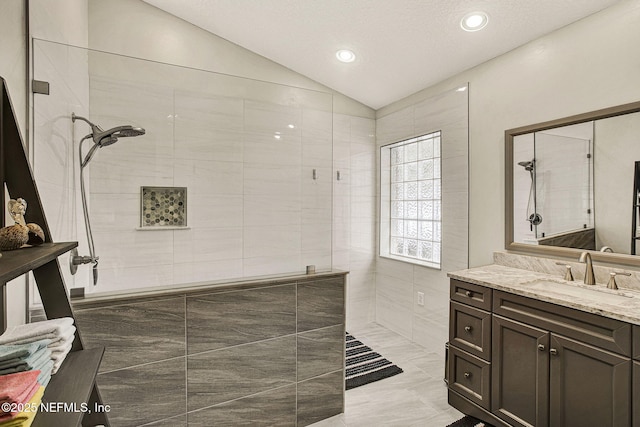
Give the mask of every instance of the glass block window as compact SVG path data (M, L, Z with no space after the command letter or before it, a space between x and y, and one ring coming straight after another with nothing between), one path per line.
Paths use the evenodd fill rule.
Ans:
M439 268L441 259L442 231L441 204L441 132L437 131L429 134L385 146L382 150L388 150L388 155L381 156L384 162L388 159L387 165L382 165L384 171L385 166L389 169L388 197L381 197L381 201L388 200L388 206L381 206L389 210L388 221L388 254L392 258L399 257L411 262L415 260L424 265Z
M187 187L153 187L143 186L141 189L141 227L187 227L186 205Z

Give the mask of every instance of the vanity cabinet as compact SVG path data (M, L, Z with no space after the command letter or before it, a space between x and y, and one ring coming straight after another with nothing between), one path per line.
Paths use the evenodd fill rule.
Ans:
M448 379L449 390L453 390L486 410L490 410L491 340L491 300L492 290L481 286L452 279L451 284L451 306L449 332L449 349L448 358L449 362Z
M640 395L637 384L640 373L640 361L632 361L632 329L630 324L616 320L501 291L470 284L478 294L491 295L491 304L481 313L490 315L490 326L484 326L482 330L490 329L490 350L478 355L479 348L488 345L478 338L464 340L459 337L468 325L478 324L478 317L468 316L471 307L460 307L459 289L465 289L465 283L452 278L449 361L449 401L456 408L498 426L539 427L570 427L574 426L631 427L632 411L638 414L638 407L632 408L632 374L636 396ZM462 365L472 377L466 378L458 373L460 354L469 358L486 356L483 360L487 365L482 375L489 375L487 382L480 390L471 380L479 374L467 365ZM636 415L634 425L639 427L640 415ZM478 390L482 391L482 400L477 397ZM489 395L484 395L489 388Z
M633 427L640 427L640 361L633 361L633 385L632 396L635 397L632 410Z

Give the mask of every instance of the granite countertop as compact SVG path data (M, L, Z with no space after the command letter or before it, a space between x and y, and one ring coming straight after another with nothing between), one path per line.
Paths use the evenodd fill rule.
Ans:
M579 281L570 282L549 274L494 264L447 273L449 277L455 279L539 300L544 301L630 323L640 326L640 291L627 289L611 290L606 288L606 284L586 285Z

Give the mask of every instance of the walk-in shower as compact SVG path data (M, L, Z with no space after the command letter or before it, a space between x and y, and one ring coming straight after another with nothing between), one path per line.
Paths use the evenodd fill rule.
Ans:
M85 118L72 113L72 121L81 120L89 124L92 132L81 139L79 147L80 181L81 196L85 227L87 236L89 252L89 256L79 256L77 250L74 250L70 259L71 274L76 274L78 265L92 263L93 265L93 284L97 286L98 276L98 269L97 271L99 257L96 256L88 209L84 177L84 170L95 154L98 149L104 147L114 144L120 137L131 137L145 135L145 129L128 125L118 126L105 131L99 126ZM83 142L90 138L93 139L94 144L83 158Z

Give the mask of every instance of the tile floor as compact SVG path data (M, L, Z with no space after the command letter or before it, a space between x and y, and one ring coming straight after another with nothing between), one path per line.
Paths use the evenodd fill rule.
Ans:
M425 348L377 324L371 324L364 327L347 331L405 371L401 374L350 390L346 392L345 413L311 425L315 427L387 427L445 427L464 415L447 404L446 386L444 382L444 343L433 343L432 348Z

